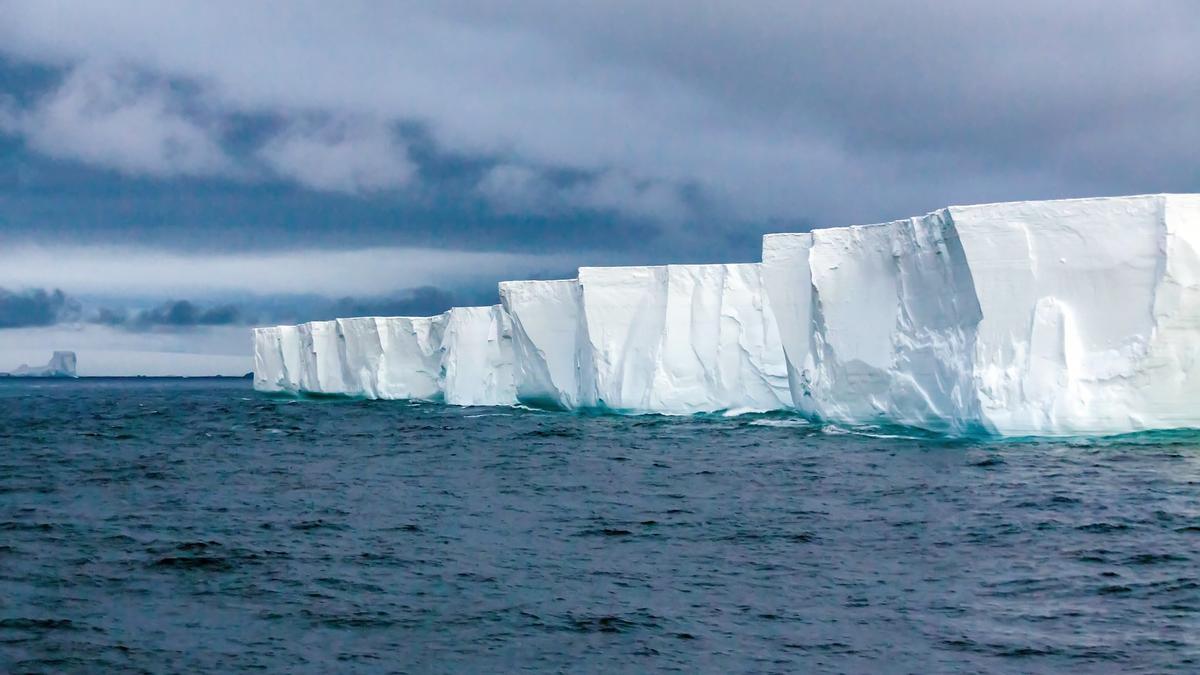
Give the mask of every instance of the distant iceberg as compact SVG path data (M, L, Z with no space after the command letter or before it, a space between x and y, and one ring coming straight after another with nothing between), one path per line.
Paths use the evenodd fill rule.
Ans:
M950 207L914 219L764 237L762 263L581 268L575 280L501 282L499 306L454 309L438 317L374 317L255 329L255 388L264 391L429 400L461 405L529 404L567 409L597 408L622 412L678 414L794 410L808 417L838 423L893 423L949 433L1090 434L1200 426L1200 195L1151 195Z
M76 378L77 357L74 351L54 351L49 362L43 366L34 366L22 365L10 373L3 373L2 375L21 377Z

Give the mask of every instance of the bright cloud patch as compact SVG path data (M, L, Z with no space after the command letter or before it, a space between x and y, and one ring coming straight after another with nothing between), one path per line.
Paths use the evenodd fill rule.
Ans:
M416 169L407 152L387 124L376 122L314 124L297 123L266 143L257 154L273 171L311 189L352 194L402 188L413 179Z
M9 111L5 128L22 136L32 149L55 158L81 161L130 174L167 177L181 175L203 176L230 172L234 166L220 145L218 129L195 116L185 114L166 83L141 77L129 70L92 64L75 67L58 86L25 111Z

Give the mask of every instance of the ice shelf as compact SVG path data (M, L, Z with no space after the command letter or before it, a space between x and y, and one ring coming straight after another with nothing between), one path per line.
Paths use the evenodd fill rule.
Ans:
M846 423L892 423L957 434L1090 434L1200 426L1200 195L1147 195L950 207L903 221L765 236L761 263L581 268L575 280L501 282L499 306L452 309L437 317L369 317L255 329L255 387L261 391L343 394L380 398L440 400L457 405L525 404L566 409L597 408L621 412L677 414L793 410L815 419Z

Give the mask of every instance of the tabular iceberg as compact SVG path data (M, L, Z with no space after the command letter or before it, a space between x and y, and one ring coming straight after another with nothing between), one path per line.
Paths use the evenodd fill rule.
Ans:
M522 402L544 406L678 414L794 409L814 418L849 423L897 423L953 433L1048 434L1109 433L1200 425L1200 194L1143 196L950 207L904 221L765 236L762 263L581 268L575 280L501 282L499 306L455 309L433 318L362 318L255 329L255 388L265 391L339 393L371 397L440 400L459 405L503 405Z
M42 366L32 366L23 364L9 373L0 372L0 376L51 378L76 378L77 357L74 351L54 351L48 363Z
M797 407L818 417L845 422L886 421L957 432L977 428L1003 434L1109 433L1200 425L1200 196L1155 195L1147 196L949 207L920 218L879 225L827 229L804 234L767 235L764 242L767 289L778 312Z

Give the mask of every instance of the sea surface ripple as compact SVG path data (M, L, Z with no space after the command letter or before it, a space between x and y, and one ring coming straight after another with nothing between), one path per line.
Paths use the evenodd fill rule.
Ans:
M255 394L245 380L0 381L0 672L647 672L1198 672L1200 663L1200 434L1174 433L1087 440L997 441L924 438L889 429L820 427L785 415L720 418L624 417L335 399L295 401Z

